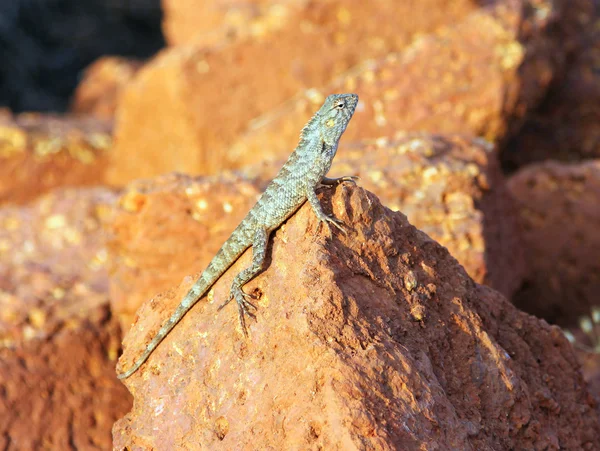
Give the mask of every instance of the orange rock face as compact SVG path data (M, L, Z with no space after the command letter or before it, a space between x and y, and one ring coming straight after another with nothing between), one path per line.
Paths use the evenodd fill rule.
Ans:
M600 161L589 161L577 164L567 164L556 162L547 162L529 166L516 173L509 181L509 187L516 200L523 229L524 244L530 273L522 290L515 298L517 305L527 311L561 324L573 323L579 316L589 314L591 306L599 305L600 281L600 235L598 231L600 224Z
M229 39L233 39L248 36L260 36L280 29L289 24L291 19L307 6L308 2L304 0L289 0L285 1L277 0L213 0L203 1L201 9L195 0L163 0L162 4L164 17L163 22L163 32L169 44L174 46L193 43L197 45L208 45L221 44Z
M63 118L34 114L23 114L13 117L8 111L0 116L0 203L23 203L56 187L65 186L98 184L104 180L107 152L112 143L110 124L92 119Z
M321 193L323 206L352 229L347 236L335 233L331 239L319 225L307 204L274 235L270 268L245 287L259 306L257 321L250 324L250 339L243 338L234 304L219 312L216 307L226 298L233 275L250 263L249 252L242 257L161 344L141 370L125 382L137 400L132 411L114 426L114 449L154 448L253 449L364 449L598 449L600 429L596 411L581 376L572 349L559 329L517 310L495 291L474 283L446 250L409 224L405 216L383 207L375 196L350 184ZM119 365L128 365L169 315L193 281L190 277L179 287L146 303L125 342L125 353Z
M72 112L79 115L87 115L106 120L113 120L121 97L122 92L127 85L142 66L142 62L115 57L105 57L98 60L88 67L73 97L71 108Z
M120 335L119 325L111 315L108 300L108 277L101 221L110 211L109 207L116 199L115 193L103 188L56 191L25 207L3 207L0 211L0 344L0 448L24 450L47 449L109 449L111 444L110 430L113 422L131 407L131 398L115 377L114 366L119 349Z
M458 136L430 135L410 135L394 142L352 147L341 151L332 168L333 174L355 174L361 177L359 184L377 195L385 206L404 213L413 225L447 248L476 282L487 284L509 297L521 286L525 273L524 256L513 201L507 191L494 146L479 139L470 139Z
M457 25L445 27L416 41L402 52L390 54L380 60L368 61L319 90L310 91L253 122L246 133L239 136L230 147L232 154L248 160L259 152L268 158L287 154L286 143L293 142L297 133L326 93L351 91L360 94L360 105L345 136L345 140L359 140L401 136L407 132L424 131L435 133L459 133L485 137L491 141L501 140L511 128L519 124L524 113L538 102L552 76L551 56L543 46L519 42L518 31L508 19L498 17L494 10L481 10L470 15ZM527 90L519 91L520 85L527 85ZM535 42L545 42L542 35ZM524 58L527 52L531 61Z

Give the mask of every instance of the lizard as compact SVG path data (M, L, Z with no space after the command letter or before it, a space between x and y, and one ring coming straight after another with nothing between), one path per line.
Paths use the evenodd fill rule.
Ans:
M177 307L172 315L162 326L130 369L117 375L119 379L125 379L135 373L162 341L191 308L202 298L225 272L248 248L252 246L252 264L234 277L227 300L217 309L220 310L235 298L237 304L239 319L243 332L247 337L246 316L255 318L256 307L250 300L251 296L243 291L243 286L265 269L266 251L270 234L297 211L308 200L320 224L326 224L331 237L331 224L345 233L342 221L324 213L315 191L321 185L333 186L346 181L354 182L358 177L348 176L336 178L326 177L336 153L340 139L354 113L358 100L357 94L332 94L327 97L321 107L302 129L298 145L276 176L268 185L256 203L222 246Z

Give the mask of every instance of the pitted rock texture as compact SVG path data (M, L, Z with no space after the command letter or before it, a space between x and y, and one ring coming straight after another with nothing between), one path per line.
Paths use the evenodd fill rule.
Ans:
M213 0L204 1L200 9L196 0L163 0L162 5L164 15L162 29L168 44L172 46L189 44L204 45L218 45L228 41L249 36L260 37L280 29L289 24L299 13L310 5L311 1L303 0Z
M223 45L206 46L202 43L169 47L144 67L123 93L115 130L116 146L109 176L111 183L123 184L133 179L177 171L199 174L217 173L225 168L238 168L274 154L272 145L252 155L227 149L251 126L251 121L267 113L310 88L326 86L334 77L343 74L367 58L380 58L404 48L419 34L431 32L440 26L457 21L478 7L470 0L451 1L427 0L404 2L385 0L366 2L359 0L330 0L307 3L282 29L259 36L251 36ZM302 118L300 125L294 129L292 141L286 141L282 157L290 153L300 130L308 118Z
M523 244L530 274L526 276L525 283L514 299L516 306L560 325L574 324L579 316L589 314L591 307L599 305L600 281L600 209L600 161L592 160L586 162L569 164L552 161L529 165L510 178L508 185L516 201L523 230Z
M116 194L105 188L58 190L27 206L5 206L0 209L0 388L0 448L5 450L74 449L109 449L111 442L110 430L114 421L131 407L131 399L114 374L115 361L119 351L120 327L109 311L106 257L101 222L111 211L110 205L116 200Z
M113 432L115 450L144 448L245 449L440 449L483 450L510 449L599 449L600 425L593 401L582 378L573 350L559 329L515 309L497 291L475 284L445 249L409 224L405 216L383 207L375 196L348 183L334 190L324 190L320 197L326 211L341 219L352 230L346 235L322 231L309 205L305 205L274 235L270 268L246 286L259 308L256 322L251 322L248 340L242 336L234 304L218 312L217 307L225 299L233 276L250 263L248 251L165 339L142 369L125 382L135 398L133 411L116 423ZM171 313L193 281L190 276L180 287L148 301L140 310L138 320L125 339L125 352L119 364L128 366Z
M112 144L111 127L109 123L91 118L73 118L27 113L14 116L7 111L1 111L0 116L0 203L24 203L56 187L100 184L104 179L108 151Z

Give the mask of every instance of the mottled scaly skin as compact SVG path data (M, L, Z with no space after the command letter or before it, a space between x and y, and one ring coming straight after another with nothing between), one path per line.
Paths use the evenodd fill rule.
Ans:
M340 138L347 126L354 112L358 99L357 94L337 94L328 96L323 105L302 130L298 145L278 174L268 186L258 201L224 244L172 315L150 342L141 356L129 370L117 376L121 379L127 378L136 371L181 319L248 247L252 246L253 254L251 266L239 273L233 280L228 300L220 308L235 299L237 303L242 330L246 333L245 316L254 316L251 310L256 308L249 300L249 296L241 288L264 269L266 250L270 233L284 222L308 199L318 219L328 226L333 225L343 231L340 221L324 213L314 190L321 184L331 185L344 181L352 181L355 177L343 177L332 179L325 177L335 156Z

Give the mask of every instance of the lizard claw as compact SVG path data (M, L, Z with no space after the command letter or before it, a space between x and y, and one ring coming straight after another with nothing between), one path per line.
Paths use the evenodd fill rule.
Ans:
M228 298L222 305L218 307L218 312L234 299L238 305L238 312L240 324L242 328L244 334L247 338L248 335L245 318L247 316L252 318L256 321L256 315L250 310L257 310L257 306L252 303L249 299L254 299L251 295L246 293L240 288L236 288L232 287Z
M343 177L331 178L324 178L321 180L321 184L327 186L335 186L341 183L346 182L350 182L356 185L356 181L360 179L360 177L356 176L341 176Z
M340 220L331 216L325 215L321 218L318 219L327 226L329 230L331 237L331 228L330 226L331 224L337 228L343 233L347 236L347 231L345 227L345 224Z
M338 178L339 182L350 182L356 184L356 181L360 180L360 177L358 176L353 175L351 176L343 176Z

